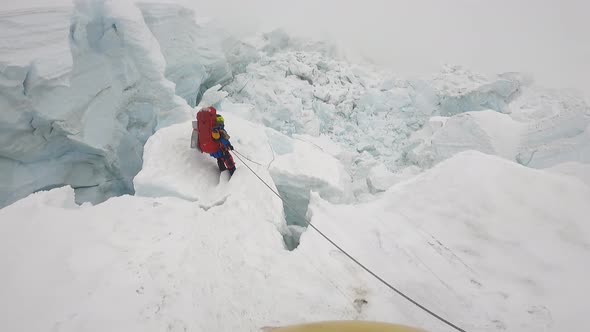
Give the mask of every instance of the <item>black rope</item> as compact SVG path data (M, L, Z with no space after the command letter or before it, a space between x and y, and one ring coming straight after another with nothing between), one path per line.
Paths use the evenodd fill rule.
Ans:
M247 164L237 155L237 157L260 181L278 197L280 198L284 205L291 209L296 214L325 239L336 248L360 267L389 288L405 299L437 319L442 322L460 332L467 332L446 319L435 313L390 284L368 268L352 256L322 232L305 217L292 207L282 198L280 194L276 191L265 181ZM234 150L236 153L241 155L240 153Z
M237 154L238 154L243 157L247 160L255 164L262 166L265 166L262 164L257 162L250 159L244 155L239 152L235 150L231 150L233 151Z

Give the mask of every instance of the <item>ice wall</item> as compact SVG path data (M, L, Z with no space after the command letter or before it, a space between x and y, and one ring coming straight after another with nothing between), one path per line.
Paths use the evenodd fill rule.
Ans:
M224 41L232 42L230 36L210 25L197 23L194 11L183 6L172 4L146 3L139 3L138 5L150 30L160 44L161 50L166 62L165 77L176 84L176 94L182 97L193 107L197 104L204 91L217 84L226 82L232 78L232 72L231 67L226 58L224 48Z
M49 40L56 39L59 43L49 43L42 45L9 44L10 57L1 61L0 81L3 85L0 94L0 105L2 112L0 119L0 191L0 207L35 191L68 184L76 188L76 201L99 202L113 195L133 193L132 177L141 169L143 145L156 128L185 119L190 114L185 102L174 94L174 85L164 77L165 62L157 42L146 25L138 8L127 2L77 1L68 27L69 13L55 17L49 16L40 21L35 15L28 12L15 12L2 18L3 26L16 21L18 25L3 31L3 35L17 39L23 32L45 34ZM41 28L51 22L56 28L46 32ZM37 53L37 48L42 48L43 52Z

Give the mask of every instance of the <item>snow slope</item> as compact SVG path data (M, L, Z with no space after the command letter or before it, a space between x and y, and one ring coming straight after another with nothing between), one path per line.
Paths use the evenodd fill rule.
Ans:
M590 164L584 164L576 162L565 162L567 163L562 163L546 169L549 171L552 171L563 174L572 176L577 178L588 185L590 185Z
M588 222L590 194L590 187L572 178L529 169L510 162L471 151L461 153L443 162L422 175L393 187L376 201L361 205L333 205L315 197L310 207L313 223L339 243L346 243L347 248L378 273L416 297L419 302L428 304L461 323L469 331L555 331L584 330L590 327L585 317L586 301L590 288L586 282L590 269L586 263L590 258L590 226ZM310 255L321 253L328 260L329 245L323 245L323 251L315 247L320 236L310 231L302 236L299 250ZM453 306L461 307L459 314Z
M215 182L214 160L192 151L178 132L191 132L189 122L160 130L146 144L145 169L136 178L139 195L117 197L95 206L73 204L73 190L65 188L34 194L1 210L0 253L0 262L5 272L0 275L0 326L8 330L126 330L257 331L262 327L330 319L364 319L398 322L442 332L446 329L389 291L331 247L313 231L304 232L298 250L286 252L281 236L286 228L281 201L241 165L229 182L223 175ZM589 259L587 218L590 188L565 177L533 170L478 153L463 153L452 158L415 179L392 187L380 200L362 205L333 205L312 196L312 221L375 271L422 302L468 330L489 331L506 330L535 331L546 328L553 330L582 326L583 298L588 290L582 281L589 271L585 264L571 264ZM241 142L240 149L259 157L269 154L265 147ZM251 165L266 181L273 183L265 166ZM160 196L153 191L173 172ZM523 239L521 233L534 228L538 236Z

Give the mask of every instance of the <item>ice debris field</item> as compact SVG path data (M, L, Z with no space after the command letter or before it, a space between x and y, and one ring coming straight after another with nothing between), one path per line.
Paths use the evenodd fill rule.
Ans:
M216 26L199 19L193 10L174 4L76 0L73 5L0 10L0 256L0 331L260 331L265 327L328 320L356 319L401 323L431 331L452 330L385 287L311 229L301 215L389 283L467 331L582 331L590 329L587 313L590 267L590 106L574 92L542 89L524 74L506 73L488 77L458 66L447 66L430 78L407 80L371 66L348 63L330 44L293 38L280 29L241 41ZM220 176L214 159L190 148L191 122L200 106L215 105L224 117L236 151L237 171L231 179L225 171ZM286 204L262 183L279 192Z

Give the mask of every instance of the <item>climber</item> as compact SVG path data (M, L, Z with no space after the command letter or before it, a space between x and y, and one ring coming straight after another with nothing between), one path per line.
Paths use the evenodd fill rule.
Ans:
M230 137L227 133L224 127L224 118L220 114L216 114L216 125L217 126L213 127L212 134L213 139L219 142L220 149L214 153L209 154L216 158L218 166L221 172L227 169L232 176L235 171L235 163L232 156L229 151L234 149L229 140Z
M197 114L197 126L196 130L198 135L198 147L201 152L209 153L213 157L217 159L218 166L221 172L228 170L231 176L235 171L236 167L232 156L229 151L234 149L229 140L230 138L224 127L224 119L219 113L218 115L215 108L211 106L200 110Z

